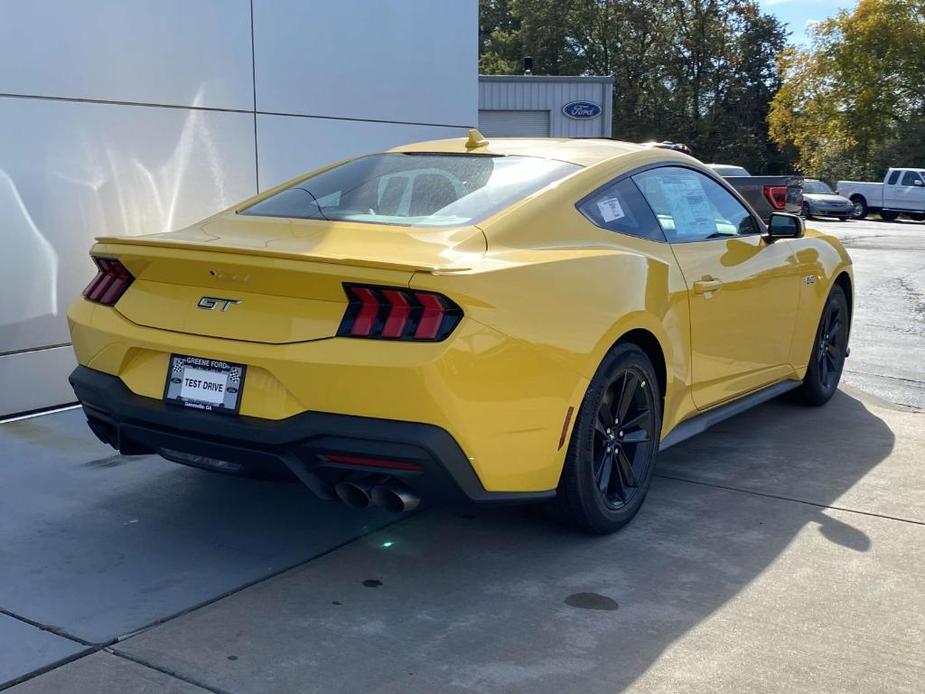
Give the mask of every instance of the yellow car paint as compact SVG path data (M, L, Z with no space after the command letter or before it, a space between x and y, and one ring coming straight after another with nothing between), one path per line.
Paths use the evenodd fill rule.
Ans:
M568 408L578 408L593 375L609 349L622 338L650 341L661 353L664 400L662 436L698 412L778 381L803 378L823 304L838 275L851 276L850 260L836 240L811 230L802 238L771 241L759 235L675 245L632 237L597 227L576 210L575 202L617 176L654 163L681 164L718 179L698 161L679 153L604 140L478 139L418 143L392 151L512 154L546 157L579 164L584 168L476 224L450 229L237 216L236 212L293 183L288 182L186 229L160 235L100 238L91 253L119 259L137 280L114 308L77 299L67 313L78 363L120 378L135 395L161 399L171 352L248 364L240 414L275 421L309 410L432 424L445 429L458 442L487 491L542 491L556 488L568 446L558 447ZM343 281L438 291L463 307L464 319L446 341L429 343L392 342L333 337L347 304ZM197 312L195 303L203 295L245 298L230 312Z

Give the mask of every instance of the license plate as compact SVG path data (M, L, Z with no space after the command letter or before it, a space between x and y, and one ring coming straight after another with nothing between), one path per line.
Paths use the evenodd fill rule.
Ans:
M171 355L169 368L164 393L164 400L168 403L203 410L233 414L238 412L246 369L245 365L198 357L179 355Z

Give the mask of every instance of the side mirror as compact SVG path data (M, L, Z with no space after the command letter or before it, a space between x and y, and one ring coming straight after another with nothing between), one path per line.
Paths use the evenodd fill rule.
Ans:
M793 214L776 212L771 214L768 225L768 235L771 239L778 238L797 238L804 235L805 227L803 219Z
M914 179L913 181L913 185L921 187L925 185L921 179Z

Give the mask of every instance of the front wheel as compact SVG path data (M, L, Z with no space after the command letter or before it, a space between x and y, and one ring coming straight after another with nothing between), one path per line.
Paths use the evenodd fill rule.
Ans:
M916 222L920 222L925 221L925 213L914 213L909 215L912 220Z
M801 398L806 404L817 406L825 404L834 394L838 386L847 353L849 322L849 314L847 300L844 290L836 284L831 291L822 312L806 374L798 393Z
M868 208L865 199L859 195L851 198L851 200L853 207L853 217L856 219L861 220L866 218L868 214Z
M642 504L650 485L660 438L661 424L661 404L659 384L652 364L643 350L632 344L619 344L608 353L591 382L576 419L555 503L560 517L587 533L606 534L616 531L632 519Z
M809 205L805 201L802 205L802 216L809 221L812 217Z

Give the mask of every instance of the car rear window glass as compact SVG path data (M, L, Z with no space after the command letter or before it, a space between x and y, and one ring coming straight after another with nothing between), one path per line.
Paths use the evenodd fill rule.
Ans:
M900 171L893 171L889 176L887 182L890 185L895 185L897 182L901 173Z
M821 181L815 180L805 180L803 189L804 193L813 194L834 194L832 190L828 185Z
M465 155L417 153L384 153L359 158L302 179L281 191L239 212L248 215L373 223L408 226L449 226L470 224L481 220L581 168L577 165L560 161L526 156Z
M651 206L669 242L689 242L756 233L760 230L751 213L725 188L709 177L693 170L680 167L666 166L645 171L632 177Z
M615 183L609 184L581 201L578 205L579 211L595 225L608 230L656 241L666 240L658 221L639 190L629 177Z

